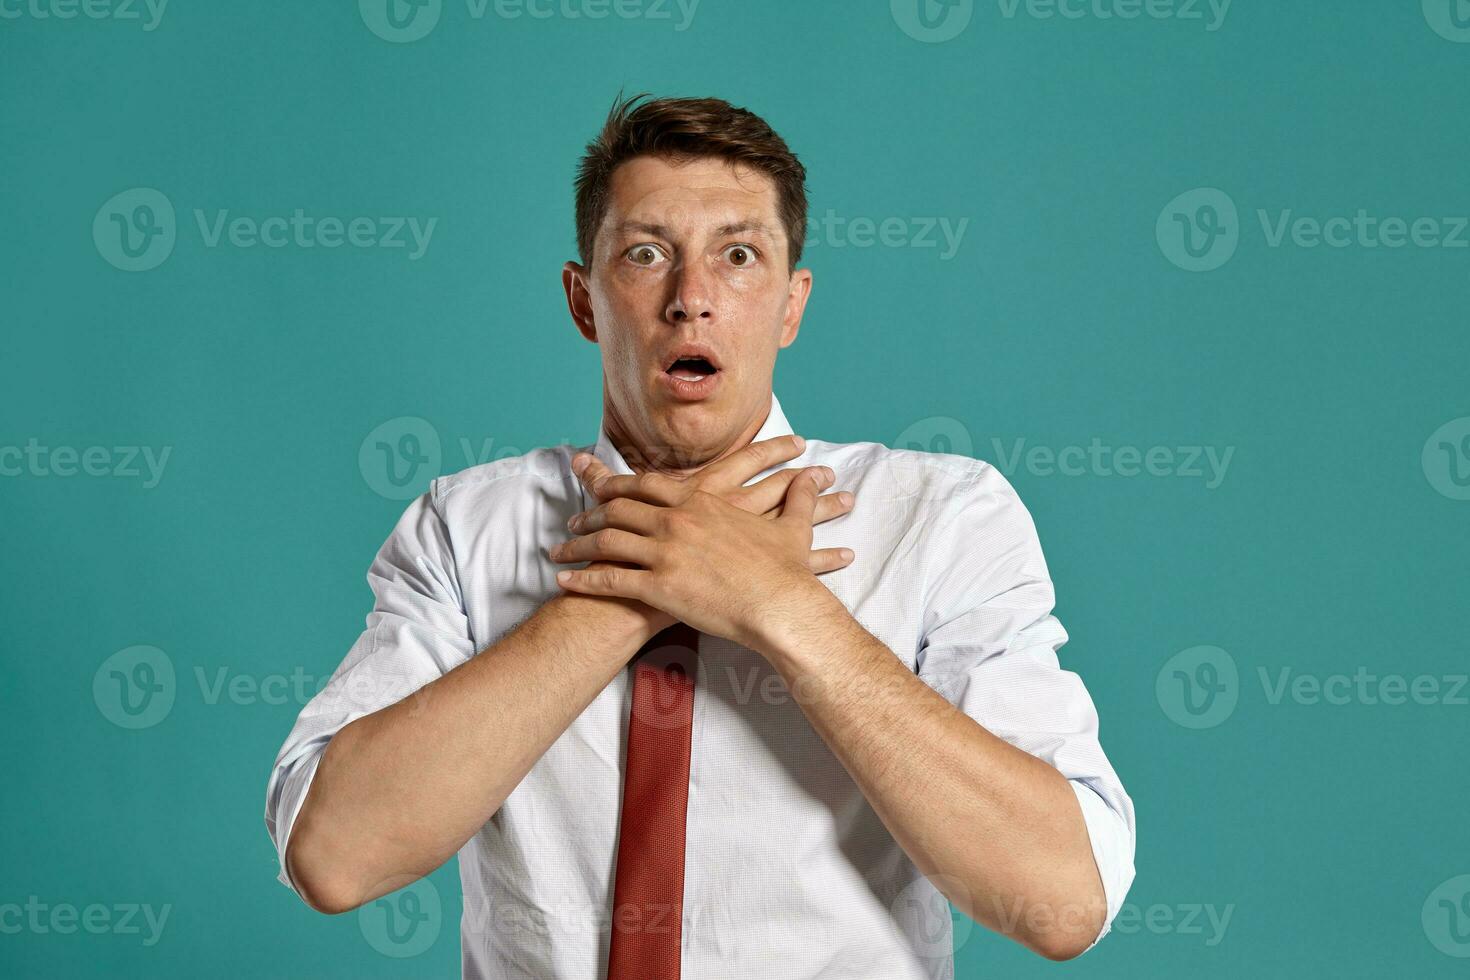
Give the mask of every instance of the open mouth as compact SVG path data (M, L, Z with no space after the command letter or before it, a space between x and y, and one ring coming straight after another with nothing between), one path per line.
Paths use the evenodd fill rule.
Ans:
M684 381L696 382L714 374L719 370L705 357L680 357L673 362L665 369L667 374Z

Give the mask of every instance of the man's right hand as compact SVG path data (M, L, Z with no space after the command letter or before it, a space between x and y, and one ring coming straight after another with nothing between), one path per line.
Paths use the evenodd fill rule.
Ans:
M756 473L799 456L804 449L804 440L793 434L752 443L681 480L690 494L700 490L717 495L745 511L773 519L780 515L782 503L792 480L810 468L830 472L828 467L796 467L783 469L750 486L745 485ZM590 497L602 503L592 487L600 478L613 475L612 471L592 454L583 452L573 455L572 466ZM813 524L822 523L848 513L856 501L851 491L823 494L818 498ZM625 605L646 623L649 638L676 621L672 616L635 599L608 599ZM836 548L813 549L807 565L816 575L846 567L854 559L842 560ZM588 564L585 568L614 567L620 563L596 561Z

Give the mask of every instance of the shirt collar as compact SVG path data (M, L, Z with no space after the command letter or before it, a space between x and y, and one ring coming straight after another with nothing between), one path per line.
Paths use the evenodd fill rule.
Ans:
M594 455L616 475L629 475L633 472L622 455L612 444L606 428L606 414L603 415L598 438L593 450ZM794 433L773 390L766 420L751 441L756 442ZM762 478L781 468L796 464L796 460L790 460L769 468L751 479Z

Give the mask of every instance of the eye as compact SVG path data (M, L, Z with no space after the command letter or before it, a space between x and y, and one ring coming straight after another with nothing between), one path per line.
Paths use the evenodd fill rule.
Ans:
M724 252L726 258L734 266L741 268L755 264L758 254L753 247L745 244L734 244L726 248Z
M650 243L642 243L629 249L626 255L633 264L643 266L653 266L666 257L659 247Z

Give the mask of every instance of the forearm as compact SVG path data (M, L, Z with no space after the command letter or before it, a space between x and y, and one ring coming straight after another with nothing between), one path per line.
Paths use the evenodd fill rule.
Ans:
M1106 915L1106 901L1081 809L1067 780L1053 767L993 734L936 693L858 623L832 595L816 593L799 626L774 630L761 651L780 673L813 726L843 764L892 835L923 874L968 916L1050 958L1066 958L1084 951L1100 931Z
M348 910L432 871L455 853L497 810L538 759L635 654L655 629L648 620L621 601L563 594L552 599L501 640L403 700L346 725L328 744L291 832L286 859L290 875L309 904L328 913Z

